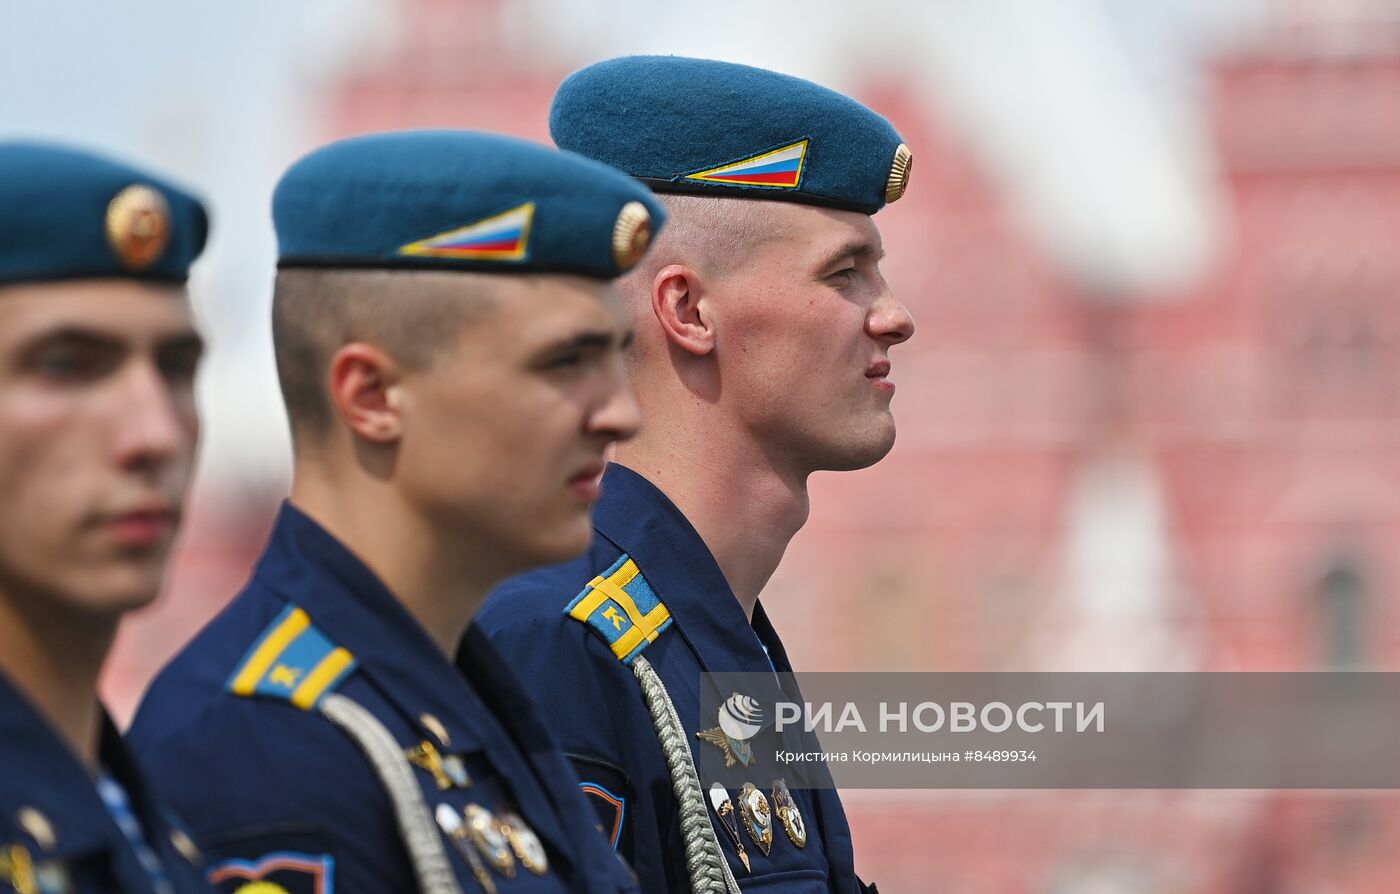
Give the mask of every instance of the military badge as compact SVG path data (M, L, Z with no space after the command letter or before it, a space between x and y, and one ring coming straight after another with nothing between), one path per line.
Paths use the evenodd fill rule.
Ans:
M750 836L766 857L770 853L773 840L772 815L767 797L751 783L745 783L740 794L740 805L744 824Z
M42 812L31 806L23 806L15 813L15 821L40 847L46 850L51 849L57 844L57 838L53 825Z
M0 847L0 888L13 891L17 894L71 894L74 888L66 866L59 861L35 862L28 850L19 844Z
M714 782L709 791L711 805L734 846L738 856L746 871L752 872L750 861L741 839L735 810L726 790L722 784Z
M774 811L782 823L789 838L799 848L804 848L807 841L807 834L803 818L783 779L779 778L773 784L773 799Z
M69 868L58 860L50 860L34 867L34 880L39 882L38 894L73 894L73 880L69 876Z
M36 894L72 894L75 889L66 865L56 860L37 864L34 868L34 874L37 885Z
M516 261L526 259L531 226L536 207L534 202L526 202L500 214L411 243L400 248L399 254L426 257L439 257L469 260L489 260Z
M439 826L468 864L475 878L486 894L498 894L494 880L487 869L462 818L452 806L444 803L437 806L434 814Z
M542 843L537 834L524 821L520 816L512 811L503 811L500 816L501 830L510 844L517 858L526 869L538 875L545 875L548 870L548 858Z
M273 851L255 860L229 859L212 866L207 873L208 880L217 890L226 894L319 894L334 890L334 858L328 854L311 854L286 851Z
M592 580L565 608L565 613L575 620L583 622L607 643L615 656L628 665L653 641L672 624L672 618L634 561L624 553L613 565Z
M433 714L425 712L419 715L419 723L434 736L443 747L450 747L451 741L449 734L441 720Z
M420 744L405 750L405 757L413 765L428 772L433 778L438 790L443 791L453 788L466 788L471 786L470 778L460 757L453 755L442 755L430 741L424 740Z
M885 197L887 203L893 203L903 196L907 188L912 168L912 153L906 144L900 143L895 152L887 182Z
M738 161L686 175L683 179L689 181L788 189L796 188L800 182L809 141L804 139L794 143Z
M303 711L314 708L358 667L357 661L349 651L335 644L313 625L305 609L289 604L263 632L227 682L226 689L241 697L257 696L289 702Z
M38 887L32 857L27 849L19 845L12 845L0 849L0 883L6 884L18 894L36 894Z
M471 786L471 780L464 763L458 755L447 754L442 756L441 760L443 771L454 787L461 788L467 788Z
M515 860L509 841L502 830L501 824L489 810L476 804L469 804L463 811L467 830L472 840L490 865L505 877L512 878L516 875Z
M149 267L159 259L169 243L171 232L171 212L168 202L160 192L147 185L131 185L119 193L109 203L106 216L106 234L110 246L122 265L131 270L139 270Z
M696 732L698 738L719 748L724 752L726 769L737 763L745 767L751 766L755 761L752 749L748 741L761 731L763 724L762 709L758 702L750 697L734 693L720 707L718 713L719 727Z
M613 256L621 270L629 270L645 253L650 244L652 234L651 215L642 202L632 201L624 205L620 211L615 224L612 239Z
M203 855L190 836L183 828L172 828L169 833L169 839L172 845L183 858L192 864L201 865L204 861Z
M626 808L626 801L601 785L591 782L580 782L580 789L589 799L597 811L602 822L600 827L613 849L617 850L624 823Z

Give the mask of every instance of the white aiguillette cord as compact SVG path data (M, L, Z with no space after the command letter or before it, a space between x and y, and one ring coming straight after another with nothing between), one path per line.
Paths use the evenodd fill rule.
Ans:
M644 657L638 655L631 663L650 713L671 777L673 790L679 804L681 829L692 894L742 894L722 852L709 817L709 812L693 761L685 731L667 691L654 669Z
M319 707L320 713L347 733L358 745L369 760L391 799L400 833L417 877L419 890L424 894L463 894L445 849L437 825L411 767L394 737L371 712L351 699L338 693L330 693L322 698Z

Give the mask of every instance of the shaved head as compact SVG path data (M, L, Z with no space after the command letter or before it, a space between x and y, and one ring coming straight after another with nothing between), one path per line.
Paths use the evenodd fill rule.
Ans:
M722 276L743 264L757 248L778 235L772 202L708 196L664 194L657 196L668 212L667 224L641 264L629 274L629 279L649 279L658 269L671 264L683 264L694 268L703 275Z
M659 330L648 322L654 319L650 308L658 272L676 265L688 268L710 287L720 287L730 276L745 270L764 245L782 235L783 229L772 202L697 195L659 194L657 198L668 212L666 225L641 262L617 281L619 294L629 307L637 332L636 342L626 356L627 367L634 373L655 358L666 358L665 341Z
M273 339L280 386L290 421L294 448L329 432L334 415L327 394L327 369L333 355L346 344L361 342L376 345L408 369L421 370L431 366L444 347L452 343L464 324L490 312L495 305L493 276L461 272L321 269L291 269L278 272L274 289L273 312Z

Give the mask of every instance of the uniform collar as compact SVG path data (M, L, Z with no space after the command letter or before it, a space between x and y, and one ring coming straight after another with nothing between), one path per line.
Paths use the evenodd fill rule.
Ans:
M694 527L661 490L637 472L615 462L609 464L602 482L603 496L595 512L594 526L598 533L633 558L708 672L762 671L771 669L757 628L773 633L760 606L755 608L754 623L750 624L711 552ZM776 644L776 633L768 648Z
M777 633L760 601L755 606L752 622L752 627L760 642L766 650L768 659L771 663L772 669L779 673L792 673L793 669Z
M24 806L35 808L53 829L54 846L49 848L40 840L36 856L63 859L123 845L124 839L96 790L95 782L83 764L29 700L0 673L0 751L4 754L5 772L0 775L0 803L13 812ZM134 810L149 836L157 834L152 805L133 762L111 720L103 710L98 762L127 792ZM0 818L0 828L16 820L13 814Z
M494 644L480 628L472 624L465 633L458 657L458 668L478 688L485 703L522 744L521 751L540 783L539 789L554 808L548 813L533 812L531 821L559 816L559 824L548 818L548 826L534 825L540 836L560 835L553 842L556 848L576 862L582 877L594 880L608 878L613 869L613 854L604 846L601 838L594 842L591 835L596 822L591 808L568 783L575 774L556 738L541 718L539 710ZM572 845L567 849L562 846L567 840Z
M361 669L396 705L407 711L415 724L422 713L432 714L446 727L452 751L461 753L490 745L495 730L467 718L484 712L479 699L419 623L368 566L312 518L286 500L279 513L265 553L254 573L254 579L306 611L314 625L330 640L353 653Z
M535 831L563 852L567 837L529 784L514 786L508 781L528 774L529 755L540 746L529 737L535 729L523 730L498 711L491 712L474 686L487 690L492 704L507 703L525 711L530 702L507 675L474 672L464 676L439 649L417 621L368 566L324 528L288 501L278 515L267 549L253 578L306 611L314 625L329 639L353 653L361 670L427 739L438 734L419 719L426 713L434 716L448 733L450 753L486 751L492 764L500 770L522 814L530 817ZM481 638L467 637L487 666L500 661L499 656Z

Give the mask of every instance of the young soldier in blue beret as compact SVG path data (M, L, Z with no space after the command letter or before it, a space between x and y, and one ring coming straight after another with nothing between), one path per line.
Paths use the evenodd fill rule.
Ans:
M280 253L273 312L273 340L295 448L292 490L248 585L154 682L133 726L131 741L175 800L210 855L209 878L224 892L607 892L636 889L630 873L609 849L567 763L497 651L476 631L465 635L463 676L450 661L489 587L514 572L574 556L587 547L606 447L633 434L639 419L619 358L631 330L610 281L638 261L664 213L645 188L605 165L548 148L494 135L446 131L384 134L350 139L313 152L284 174L272 203Z
M151 603L158 592L190 478L198 433L192 381L202 351L184 286L190 265L204 248L207 216L197 199L145 171L82 151L39 143L0 141L0 495L0 767L0 892L186 892L207 890L191 840L154 801L96 695L98 676L123 614Z
M632 862L647 892L733 891L735 877L749 890L854 894L863 889L854 870L849 829L835 791L791 788L778 767L761 763L700 712L701 673L792 670L758 597L808 513L807 479L813 471L863 469L882 458L894 444L889 349L912 336L914 322L880 275L881 237L870 216L905 192L911 153L888 122L857 102L809 82L745 66L672 57L631 57L590 66L568 78L556 94L549 124L556 143L632 173L660 193L671 215L666 236L620 286L638 332L628 368L648 425L639 437L620 448L604 477L593 546L583 558L511 579L490 598L479 619L550 718L618 848ZM704 775L705 754L737 764L742 783L729 788Z

